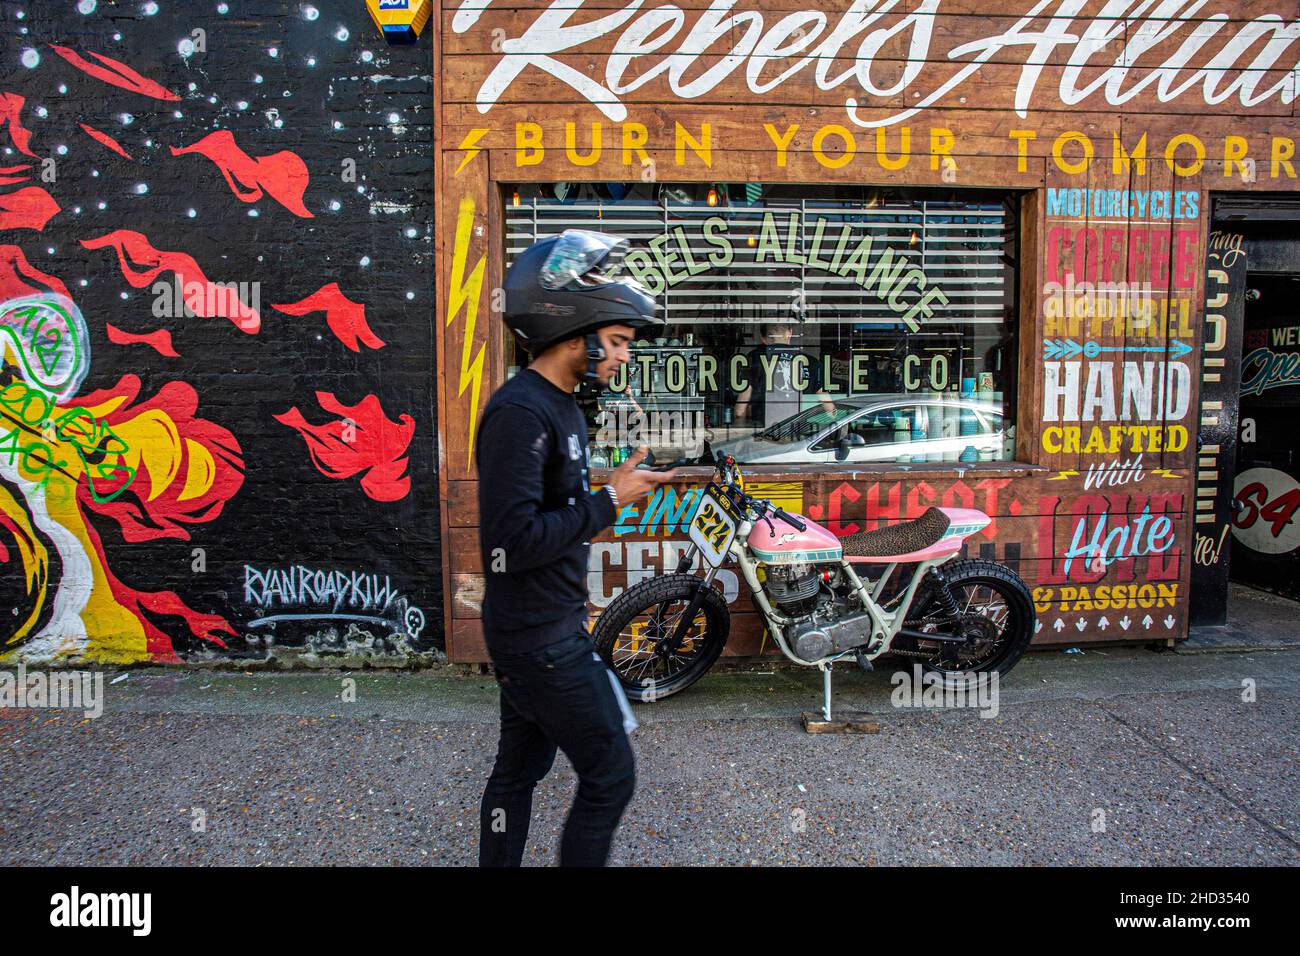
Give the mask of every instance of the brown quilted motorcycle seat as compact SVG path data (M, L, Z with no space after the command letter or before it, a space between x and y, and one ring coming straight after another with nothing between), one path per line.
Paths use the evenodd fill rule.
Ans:
M931 507L916 519L880 528L875 530L858 532L840 539L844 555L848 557L885 557L908 554L926 549L939 541L950 526L949 517L939 508Z

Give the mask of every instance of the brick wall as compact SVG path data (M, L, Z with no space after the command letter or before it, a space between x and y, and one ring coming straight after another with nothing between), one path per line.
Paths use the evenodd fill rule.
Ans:
M0 659L192 662L230 657L342 663L419 660L442 646L434 406L431 34L414 46L388 46L358 0L298 2L3 2L0 9L5 48L0 69L0 466Z

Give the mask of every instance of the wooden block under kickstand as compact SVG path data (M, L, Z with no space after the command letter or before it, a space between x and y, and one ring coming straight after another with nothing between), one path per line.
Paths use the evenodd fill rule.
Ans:
M830 721L826 721L821 711L815 712L802 712L802 719L805 731L813 734L836 733L856 734L877 733L881 732L881 726L870 714L846 711L835 714Z

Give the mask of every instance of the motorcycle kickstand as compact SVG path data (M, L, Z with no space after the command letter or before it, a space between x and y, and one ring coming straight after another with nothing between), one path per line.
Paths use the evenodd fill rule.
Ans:
M824 720L828 722L832 721L832 671L833 665L823 661L819 666L823 673L824 704L822 712Z
M833 662L824 661L816 665L823 673L824 704L821 712L804 712L802 716L805 731L809 733L879 733L882 727L867 713L849 713L836 719L832 715L832 676Z

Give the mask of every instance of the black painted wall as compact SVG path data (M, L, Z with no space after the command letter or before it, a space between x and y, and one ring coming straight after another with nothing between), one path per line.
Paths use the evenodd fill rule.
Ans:
M0 413L0 660L192 660L237 657L336 663L413 661L442 646L434 406L431 32L413 46L388 46L358 0L204 0L1 2L0 104ZM238 303L207 283L236 283Z

